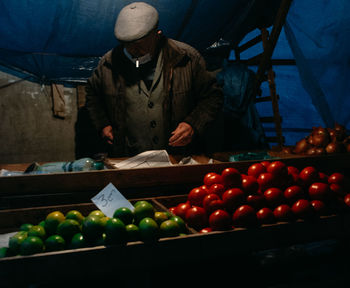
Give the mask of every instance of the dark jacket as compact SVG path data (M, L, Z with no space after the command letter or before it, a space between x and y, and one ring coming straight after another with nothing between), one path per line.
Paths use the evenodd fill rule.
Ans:
M198 140L205 131L207 125L215 119L222 108L223 98L222 90L216 85L216 78L206 71L205 62L197 50L184 43L163 37L161 41L161 49L163 49L163 60L164 86L166 90L166 96L163 105L163 111L166 124L166 133L170 135L180 122L187 122L192 126L195 132L195 137L193 147ZM86 89L86 107L97 131L101 131L105 126L112 125L115 139L111 156L116 157L129 156L125 146L126 127L125 122L125 86L129 79L128 74L132 69L132 62L124 55L122 46L118 46L103 56L93 74L89 79Z

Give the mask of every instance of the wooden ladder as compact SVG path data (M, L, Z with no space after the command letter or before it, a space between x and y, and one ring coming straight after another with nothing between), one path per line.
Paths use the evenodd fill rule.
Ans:
M236 61L243 62L248 66L258 66L253 92L255 103L271 101L273 115L266 117L260 117L260 121L263 123L273 123L275 130L275 136L266 137L268 142L278 144L271 148L277 150L281 149L285 142L285 139L282 133L282 118L279 112L279 95L277 94L275 80L275 73L272 68L273 62L271 58L279 36L289 10L292 0L282 0L270 34L266 28L260 28L260 34L238 47L234 49L235 53ZM241 60L240 55L242 52L262 42L263 52L246 60ZM261 84L267 81L269 88L269 96L262 96Z

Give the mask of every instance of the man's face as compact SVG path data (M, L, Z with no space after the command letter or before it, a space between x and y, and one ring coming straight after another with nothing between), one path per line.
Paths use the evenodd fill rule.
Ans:
M158 36L156 30L152 30L148 35L138 40L131 42L127 42L123 44L126 49L134 58L141 57L149 53L153 58L156 49L158 38Z

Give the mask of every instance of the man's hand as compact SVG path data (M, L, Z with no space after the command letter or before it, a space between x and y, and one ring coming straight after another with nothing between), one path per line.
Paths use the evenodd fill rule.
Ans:
M169 146L175 146L173 147L180 146L184 146L188 144L192 141L192 137L194 133L194 131L192 127L187 123L183 122L182 121L172 133L171 132L172 135L169 140Z
M109 125L105 127L102 130L101 135L104 140L105 138L108 144L113 144L113 140L114 138L113 133L113 129L111 125Z

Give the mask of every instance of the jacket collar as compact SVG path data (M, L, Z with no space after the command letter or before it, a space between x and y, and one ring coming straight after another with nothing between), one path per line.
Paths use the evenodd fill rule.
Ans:
M165 58L165 63L171 67L174 67L181 63L181 62L188 57L186 51L176 45L175 41L169 38L163 36L160 44L163 50L163 55ZM130 62L124 54L122 45L118 45L113 49L106 54L104 58L105 58L103 64L111 69L115 69L115 73L119 71L121 67L125 67Z

